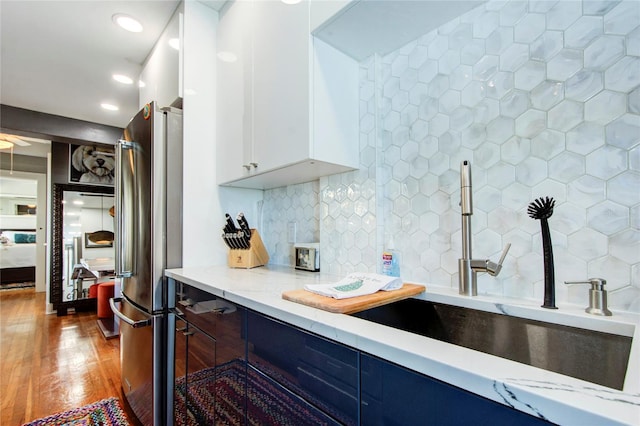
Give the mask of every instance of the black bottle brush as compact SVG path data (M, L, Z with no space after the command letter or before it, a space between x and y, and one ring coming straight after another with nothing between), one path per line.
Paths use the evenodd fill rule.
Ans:
M555 199L548 197L543 198L539 198L529 204L527 211L531 218L541 221L542 241L543 245L544 265L544 301L543 308L554 309L558 309L555 305L555 283L553 253L550 232L548 223L548 219L552 216L555 203Z

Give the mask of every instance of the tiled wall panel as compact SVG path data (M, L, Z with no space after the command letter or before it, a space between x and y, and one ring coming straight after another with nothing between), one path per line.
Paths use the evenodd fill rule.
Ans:
M640 312L640 12L637 1L589 1L491 1L382 58L373 57L361 64L361 171L321 178L318 191L319 235L322 245L322 268L340 274L355 270L377 270L380 251L392 240L400 254L402 275L405 280L458 287L457 260L461 255L459 161L470 160L473 168L474 214L472 218L474 258L497 258L506 242L513 244L500 277L479 276L479 293L543 300L543 272L540 224L526 215L527 204L543 195L556 199L556 210L549 220L554 246L558 302L587 303L587 287L566 287L560 282L596 276L607 278L611 306ZM265 219L275 224L286 211L272 210L268 201L285 188L266 192ZM285 260L277 250L276 260Z

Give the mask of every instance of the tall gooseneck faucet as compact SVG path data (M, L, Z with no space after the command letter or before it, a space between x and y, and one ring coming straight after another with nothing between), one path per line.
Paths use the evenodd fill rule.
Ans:
M462 295L473 296L477 296L477 272L486 272L493 276L497 276L501 270L503 262L510 248L511 244L507 244L497 264L487 259L472 259L472 242L471 219L473 211L471 165L468 160L461 161L460 174L461 196L462 240L462 258L458 260L459 278L459 293Z

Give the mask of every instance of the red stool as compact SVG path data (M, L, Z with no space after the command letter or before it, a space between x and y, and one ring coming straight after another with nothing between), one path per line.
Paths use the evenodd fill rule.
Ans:
M98 292L99 284L94 284L89 287L89 291L88 296L90 298L97 298Z
M109 304L109 299L114 296L114 290L115 284L114 280L109 282L104 282L99 284L97 294L97 318L109 318L113 316L113 313Z

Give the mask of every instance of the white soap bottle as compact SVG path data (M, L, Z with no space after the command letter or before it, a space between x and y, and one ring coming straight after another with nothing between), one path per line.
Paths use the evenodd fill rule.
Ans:
M382 274L396 277L400 277L400 270L398 253L394 249L394 244L393 237L391 237L387 249L383 251L382 256Z

